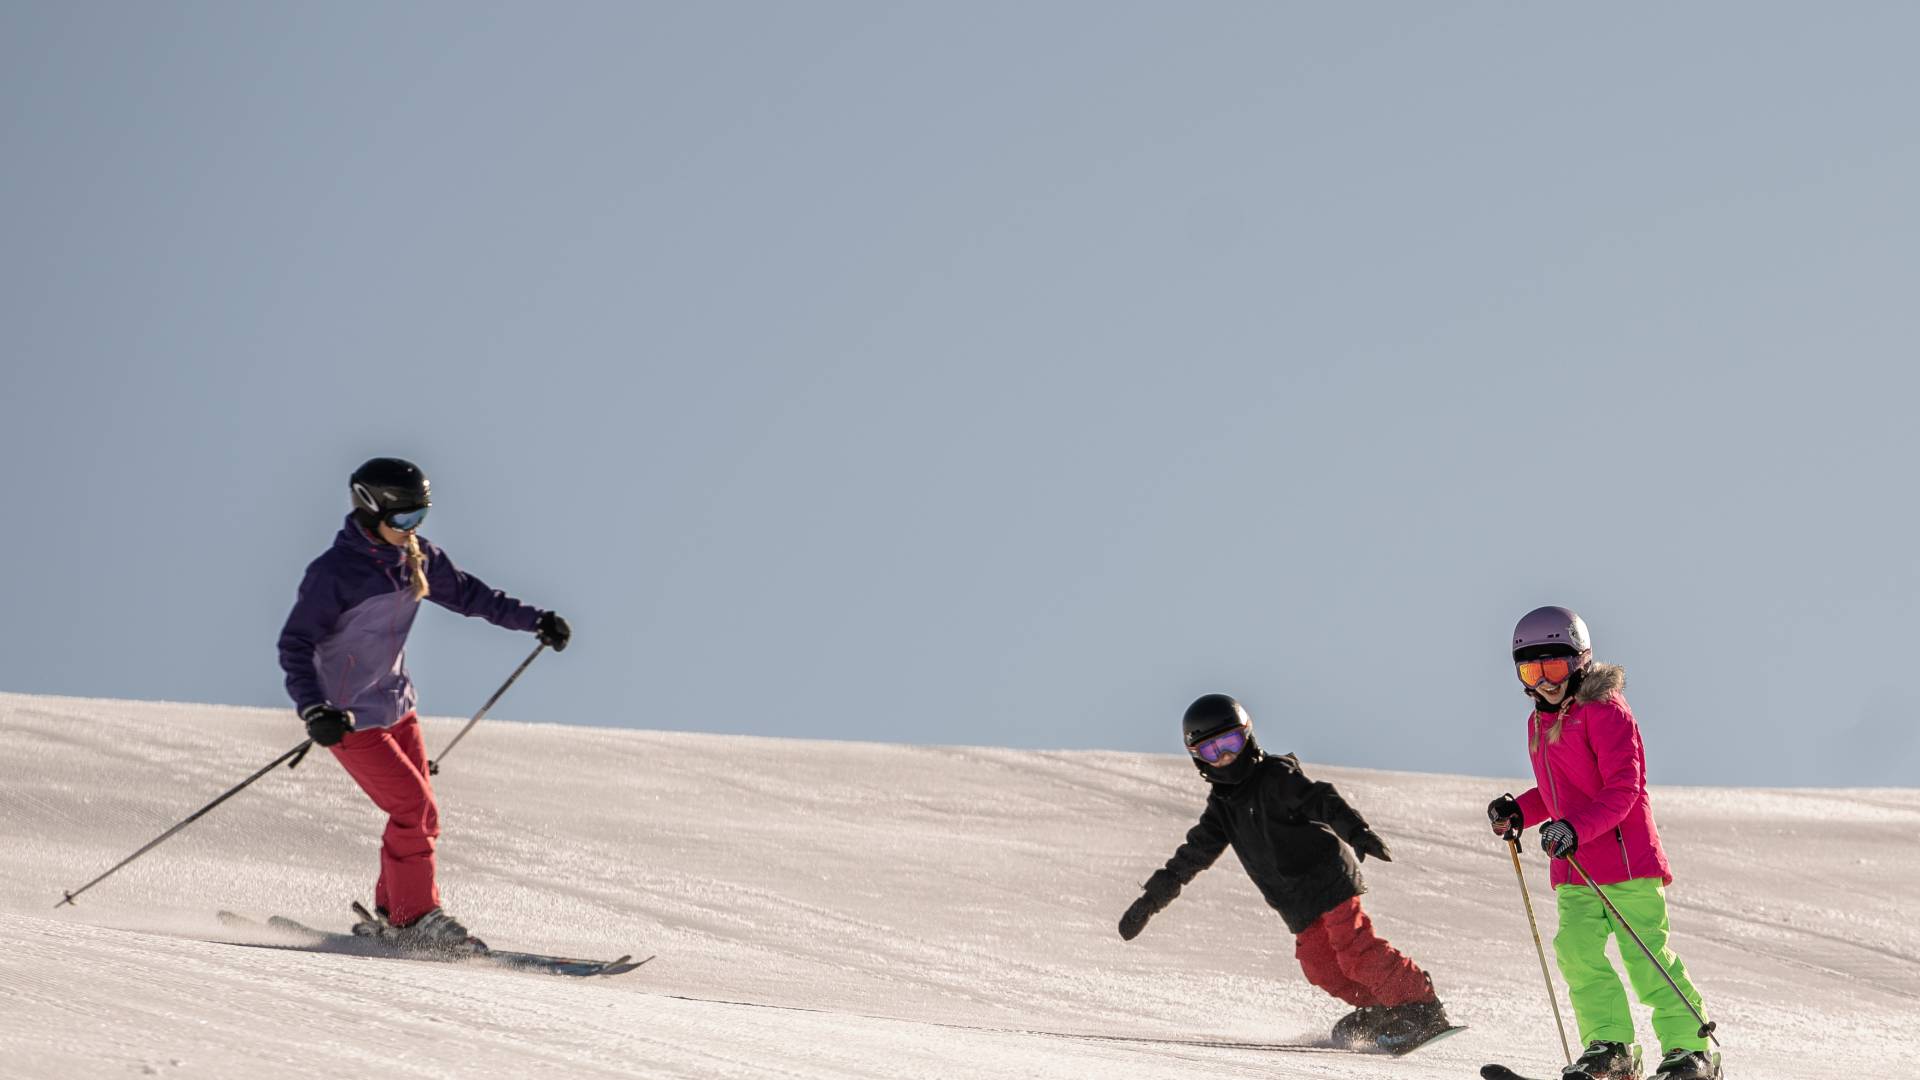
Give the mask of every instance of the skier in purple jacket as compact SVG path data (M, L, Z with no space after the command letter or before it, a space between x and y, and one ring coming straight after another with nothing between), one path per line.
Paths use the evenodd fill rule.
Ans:
M349 480L354 507L330 548L310 563L279 639L279 656L289 694L313 741L329 750L388 818L374 900L386 923L356 928L356 932L376 932L404 947L456 951L486 948L441 907L435 872L438 814L415 708L416 694L405 665L404 646L421 600L513 630L531 631L556 652L567 647L571 628L556 612L534 608L459 570L441 550L417 534L431 504L428 480L415 464L396 458L375 458L362 465Z

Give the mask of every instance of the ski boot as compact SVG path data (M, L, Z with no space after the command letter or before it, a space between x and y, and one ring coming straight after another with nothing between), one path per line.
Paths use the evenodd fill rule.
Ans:
M1449 1030L1452 1026L1440 1001L1435 999L1389 1007L1383 1010L1384 1014L1374 1026L1374 1043L1385 1051L1402 1052L1417 1046Z
M1358 1007L1336 1022L1331 1033L1334 1043L1344 1046L1358 1046L1373 1043L1378 1034L1377 1026L1388 1010L1382 1006L1369 1005Z
M1573 1063L1563 1069L1562 1080L1639 1080L1641 1073L1641 1061L1639 1048L1620 1043L1595 1040Z
M436 953L452 955L487 953L488 947L457 920L437 906L403 927L388 923L380 935L383 940L404 951Z
M1655 1080L1720 1080L1722 1073L1717 1055L1711 1056L1704 1051L1691 1051L1678 1048L1665 1056L1655 1072Z

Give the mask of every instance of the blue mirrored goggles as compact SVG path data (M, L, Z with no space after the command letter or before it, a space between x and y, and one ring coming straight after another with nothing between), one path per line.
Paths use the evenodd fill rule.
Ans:
M1221 758L1229 754L1238 754L1245 749L1248 732L1246 727L1235 727L1189 747L1190 754L1208 764L1217 764Z
M389 512L381 519L385 524L398 531L409 532L417 530L424 521L429 511L427 506L413 509Z

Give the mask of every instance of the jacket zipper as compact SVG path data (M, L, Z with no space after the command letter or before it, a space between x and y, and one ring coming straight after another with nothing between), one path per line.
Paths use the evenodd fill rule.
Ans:
M1550 791L1554 805L1550 808L1553 812L1555 819L1560 819L1561 815L1558 806L1557 782L1552 770L1544 734L1540 729L1540 712L1536 709L1532 716L1535 737L1540 740L1541 752L1541 764L1548 777Z
M1540 714L1537 708L1533 714L1536 737L1540 739L1542 769L1546 772L1553 803L1552 810L1556 819L1562 819L1558 806L1557 780L1551 767L1549 750L1544 732L1540 731ZM1567 880L1572 880L1570 873Z
M1553 810L1557 820L1560 816L1558 805L1557 782L1551 767L1544 736L1540 731L1540 715L1537 709L1533 712L1534 734L1541 739L1541 757L1542 767L1548 777L1549 789L1552 794L1554 805ZM1622 829L1616 825L1614 831L1622 854L1623 866L1629 881L1633 878L1630 860Z

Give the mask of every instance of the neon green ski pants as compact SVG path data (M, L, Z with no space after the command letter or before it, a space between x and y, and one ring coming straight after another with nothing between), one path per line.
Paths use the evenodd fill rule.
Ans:
M1583 1045L1600 1040L1634 1045L1634 1023L1623 985L1606 952L1608 937L1613 935L1638 1000L1653 1009L1652 1025L1663 1055L1676 1049L1707 1050L1709 1041L1698 1034L1699 1023L1628 932L1622 929L1590 886L1568 884L1555 889L1560 925L1553 944L1560 971L1565 978ZM1668 946L1669 920L1662 882L1657 878L1640 878L1603 887L1609 899L1704 1017L1706 1012L1682 962Z

